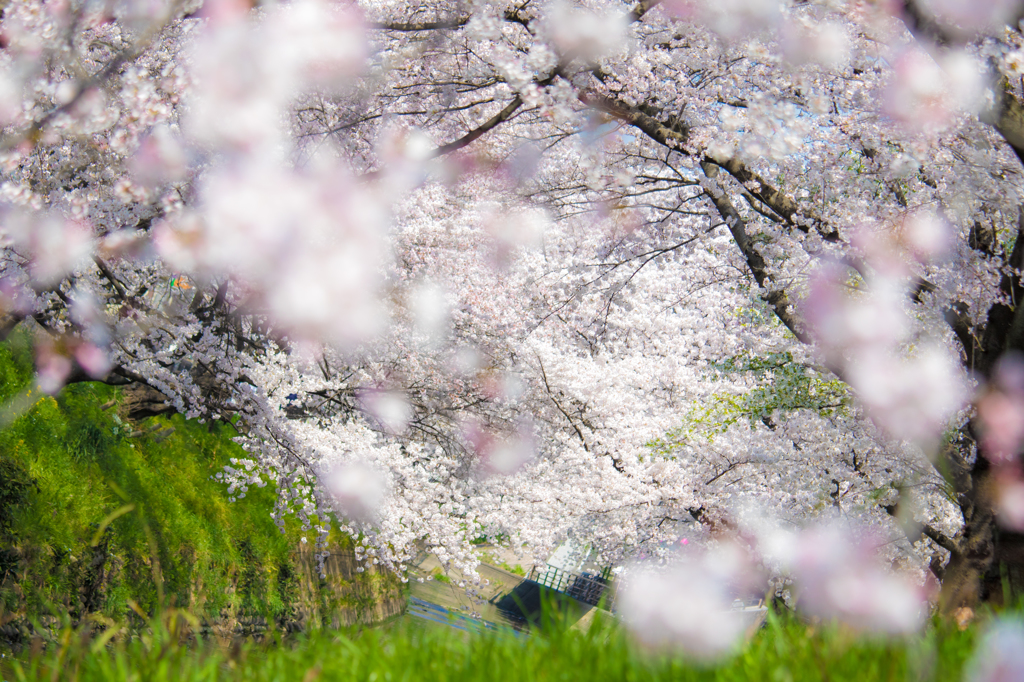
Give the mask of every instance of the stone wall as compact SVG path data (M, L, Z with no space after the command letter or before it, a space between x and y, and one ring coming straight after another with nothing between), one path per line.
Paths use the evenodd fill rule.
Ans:
M258 564L227 567L212 574L217 584L202 584L203 572L195 571L186 589L164 596L170 606L185 607L201 621L201 635L221 640L261 635L272 628L284 634L383 622L404 613L407 597L399 576L368 565L361 572L351 547L334 547L325 561L325 575L321 577L313 549L301 544L284 566L268 567ZM8 602L0 610L0 641L12 644L26 643L38 634L51 639L66 622L80 623L91 613L102 611L112 591L151 579L152 565L147 557L124 558L106 551L104 542L82 557L65 557L58 565L48 553L25 548L8 548L10 564L20 564L21 570L8 570L2 578ZM30 563L38 570L31 571L37 578L44 563L55 563L46 567L68 587L60 596L41 604L32 585L16 581L18 574L26 575ZM269 581L274 581L273 589L281 606L270 610L264 601ZM140 625L143 619L127 611L124 616Z
M299 593L297 601L296 621L303 630L316 626L334 628L360 623L369 624L385 621L403 613L407 601L403 585L395 575L372 565L364 566L362 573L356 570L359 566L351 549L333 550L324 562L325 577L320 575L314 551L307 546L303 546L295 557L298 570Z

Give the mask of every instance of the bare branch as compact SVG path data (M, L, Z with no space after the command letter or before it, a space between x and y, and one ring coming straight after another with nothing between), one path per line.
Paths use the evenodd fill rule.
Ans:
M437 158L467 146L471 143L510 118L523 103L521 96L517 95L514 99L500 111L481 125L467 133L458 139L439 147L432 152L431 158Z
M421 32L439 30L448 30L464 27L469 21L470 17L459 17L454 19L416 22L373 22L367 26L372 29L400 32Z

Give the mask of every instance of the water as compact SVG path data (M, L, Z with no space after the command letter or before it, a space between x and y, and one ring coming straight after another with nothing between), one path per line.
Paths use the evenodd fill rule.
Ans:
M525 632L521 632L514 629L511 623L498 624L452 611L440 605L414 597L410 597L406 613L406 617L421 619L431 623L445 625L457 630L470 633L501 632L510 633L519 637L527 636Z

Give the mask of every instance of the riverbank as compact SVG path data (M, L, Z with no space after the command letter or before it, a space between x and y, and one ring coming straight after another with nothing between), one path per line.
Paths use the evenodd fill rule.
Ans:
M98 617L141 627L145 618L166 607L185 608L199 619L204 634L228 639L267 631L297 632L388 620L403 611L406 595L399 576L357 565L349 537L332 533L325 576L319 576L312 550L312 538L293 520L286 520L283 534L270 517L276 498L274 488L253 486L236 500L215 476L224 466L246 455L231 439L231 425L202 424L177 417L129 421L119 391L99 384L72 384L54 397L31 392L32 371L28 346L16 342L0 345L0 405L10 406L16 396L27 409L0 431L0 640L22 645L41 632L53 637L63 626Z

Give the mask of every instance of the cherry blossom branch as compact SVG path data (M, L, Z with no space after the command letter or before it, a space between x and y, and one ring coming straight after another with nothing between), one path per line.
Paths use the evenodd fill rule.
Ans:
M524 102L519 94L504 108L494 116L477 128L467 133L457 140L446 144L439 147L432 152L429 158L437 158L467 146L480 137L509 119ZM565 55L548 77L535 82L540 86L547 86L564 73L570 62L574 59L575 55ZM640 20L649 10L658 4L661 0L643 0L634 7L628 16L629 24ZM517 10L513 13L518 16Z
M449 30L463 27L470 22L470 17L465 16L446 20L440 20L416 22L372 22L366 26L371 29L401 32L421 32L439 30Z
M579 95L580 102L609 114L635 127L653 140L669 148L682 152L682 147L689 138L689 129L683 122L679 121L672 125L667 125L659 120L655 116L656 111L649 107L631 107L610 98L583 90Z
M461 16L445 20L441 19L432 21L410 22L373 22L367 25L370 29L400 32L421 32L439 30L451 30L465 27L471 20L471 16ZM528 2L518 7L507 9L502 15L505 21L521 25L529 30L529 19L523 16L521 12L526 8ZM639 6L633 10L638 11Z
M770 288L770 279L765 261L746 232L745 223L721 186L717 183L718 165L705 161L700 163L702 170L712 185L706 192L732 233L735 242L746 262L758 285L767 291L762 297L771 307L780 321L803 343L810 343L811 339L798 319L786 292L781 288Z
M554 404L559 412L564 416L578 437L586 451L590 453L590 448L581 430L568 413L554 397L554 392L551 387L548 380L547 375L542 362L538 355L537 359L541 372L542 379L546 390L551 400Z
M479 138L508 120L523 104L522 96L518 94L503 109L479 126L453 141L438 147L429 154L428 158L435 159L466 147ZM467 24L469 18L443 22L425 22L421 24L386 24L378 27L386 29L416 31L443 28L454 28ZM562 74L576 55L564 55L547 79L535 80L536 85L543 86L549 85ZM649 11L658 4L661 0L642 0L631 11L627 17L629 24L638 21ZM519 14L521 7L505 12L505 19L529 28L528 21ZM371 173L364 177L373 177L377 173Z
M127 301L127 293L123 285L111 271L105 262L100 257L96 256L92 259L104 277L111 285L114 289L119 299L123 301Z
M641 0L627 16L629 23L633 23L640 20L646 13L653 9L661 3L661 0Z
M708 480L704 482L704 485L709 486L723 476L736 469L737 467L750 464L751 460L742 460L729 463L723 470Z
M985 326L981 334L980 344L975 355L974 367L982 376L989 377L998 359L1008 350L1024 350L1024 287L1021 283L1019 272L1024 264L1024 208L1021 208L1015 246L1006 263L1008 269L1001 278L1000 290L1007 302L997 301L989 309Z
M792 199L774 187L736 158L725 158L706 152L704 158L726 170L745 189L780 216L790 225L806 233L809 231L808 223L813 223L822 239L832 243L841 241L838 232L813 211L801 207Z
M1024 107L1010 88L1009 82L1004 78L998 83L999 91L999 109L997 117L991 123L1017 155L1024 164Z
M430 158L437 158L465 147L508 120L523 103L521 96L517 95L503 109L479 126L468 132L458 139L438 147L430 154Z
M997 130L1024 164L1024 106L1012 91L1006 78L997 78L998 98L996 110L983 119ZM941 47L947 47L958 42L956 38L923 11L915 0L903 0L901 19L909 31L919 40L923 39ZM1024 12L1019 9L1006 24L1015 27L1024 16Z
M0 150L9 151L26 140L33 144L37 143L46 125L62 114L71 111L82 99L86 94L102 86L105 82L118 73L122 67L138 58L152 45L155 39L170 23L178 15L183 2L178 0L170 5L164 17L151 23L137 40L133 44L119 52L97 73L79 85L70 100L50 109L23 131L7 135L0 139Z
M725 158L705 152L702 164L711 163L726 170L740 186L742 192L750 194L781 217L788 224L807 234L811 222L823 240L832 243L843 243L837 231L815 212L804 208L735 158ZM650 107L632 107L606 97L584 92L580 96L581 101L634 126L653 140L671 149L687 154L681 147L686 142L689 131L685 124L678 121L669 126L657 119L657 111ZM967 359L967 366L973 368L975 364L975 333L968 317L963 314L964 303L955 302L944 311L944 318L961 344ZM750 243L743 232L745 247L737 243L758 283L762 284L766 275L764 258ZM934 284L919 276L915 276L911 286L911 299L921 303L923 294L938 291ZM778 290L771 294L787 312L788 321L779 317L792 332L798 323L784 291ZM848 257L847 263L863 275L867 274L869 267L858 258ZM739 215L728 199L714 200L719 210L731 211L739 219ZM1019 111L1021 122L1021 139L1024 143L1024 106ZM1021 337L1020 342L1024 345L1024 318L1017 324ZM809 338L797 333L797 338L806 342ZM752 204L753 209L760 214L765 214ZM597 73L598 79L603 80L604 74Z
M899 5L902 9L901 19L915 37L923 37L941 46L948 45L954 41L953 37L946 32L942 27L918 7L918 3L913 0L903 0Z
M941 532L928 524L923 524L920 528L920 533L932 540L935 544L951 553L956 553L960 551L958 543ZM882 509L894 518L898 518L899 511L897 505L880 505ZM913 539L908 532L908 539Z

